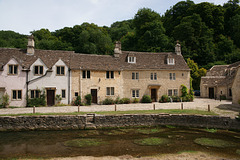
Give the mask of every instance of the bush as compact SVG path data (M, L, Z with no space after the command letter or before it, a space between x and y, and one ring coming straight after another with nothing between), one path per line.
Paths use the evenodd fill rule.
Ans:
M58 105L59 103L60 105L60 103L62 99L61 95L59 94L57 94L55 98L55 99Z
M226 100L226 96L224 95L220 95L220 100Z
M106 98L102 103L104 105L110 105L114 104L114 100L110 98Z
M129 104L130 103L130 99L128 98L122 98L121 100L120 98L119 104Z
M120 96L119 98L118 96L114 102L115 104L119 104L120 100Z
M170 99L168 95L162 95L162 96L159 101L161 103L163 103L170 102Z
M82 105L81 104L81 97L79 96L78 95L74 101L73 100L73 105L78 106Z
M144 95L142 98L141 102L144 103L151 103L152 101L150 96L148 95Z
M188 90L186 86L185 85L181 85L182 89L181 88L182 93L182 97L184 97L188 95Z
M171 97L173 102L181 102L181 98L178 96L173 96Z
M33 107L33 106L37 107L42 106L46 106L46 96L44 91L40 91L40 97L39 98L35 98L29 99L27 101L27 106L29 107Z
M87 94L86 96L85 94L85 97L87 105L91 105L92 99L92 98L91 94Z
M139 103L139 99L138 98L134 98L132 102L133 103Z
M2 104L3 108L7 108L9 105L9 95L7 93L3 95L2 98Z

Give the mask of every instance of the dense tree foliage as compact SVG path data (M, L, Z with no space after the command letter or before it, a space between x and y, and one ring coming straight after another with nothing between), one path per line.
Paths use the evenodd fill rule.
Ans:
M230 64L240 60L240 11L239 0L230 0L222 6L206 2L196 4L190 0L179 2L166 11L162 16L158 13L148 8L143 8L138 10L133 19L113 23L110 27L100 27L94 24L85 23L71 27L67 27L51 32L47 29L42 29L30 32L34 35L36 43L36 48L42 49L63 50L73 50L78 53L99 54L113 54L114 41L122 41L122 50L146 51L151 52L174 51L174 45L178 39L181 43L183 55L186 61L189 57L193 62L189 60L189 64L195 64L208 69L216 64ZM0 47L26 48L27 36L16 33L12 31L0 31ZM194 89L199 85L199 76L194 76L192 72L193 82ZM204 75L199 72L205 73L201 70L195 74Z

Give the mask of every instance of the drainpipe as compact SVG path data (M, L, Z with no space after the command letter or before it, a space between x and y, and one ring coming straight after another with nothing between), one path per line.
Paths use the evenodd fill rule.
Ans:
M69 67L68 72L68 104L70 104L70 77L71 69Z
M27 70L26 73L26 107L28 107L28 84L29 84L28 80L28 76L29 70Z

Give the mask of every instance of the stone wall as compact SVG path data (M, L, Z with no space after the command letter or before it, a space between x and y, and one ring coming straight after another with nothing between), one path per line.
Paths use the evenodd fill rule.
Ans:
M210 116L190 115L183 115L161 114L135 115L97 115L91 114L89 115L63 116L16 116L18 117L8 116L0 117L0 131L9 131L32 130L55 130L78 129L90 128L115 127L142 126L154 126L169 125L191 127L216 128L223 129L229 129L240 130L240 121L229 117Z
M240 105L239 103L240 99L240 66L238 69L233 83L232 90L233 99L232 100L233 104L237 104Z

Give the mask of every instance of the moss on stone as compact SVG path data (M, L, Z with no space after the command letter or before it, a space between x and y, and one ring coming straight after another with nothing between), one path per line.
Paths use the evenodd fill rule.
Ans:
M169 140L165 138L164 138L150 137L152 138L147 138L134 140L134 143L140 145L152 146L159 145L163 145L169 143Z
M203 131L206 131L212 133L216 133L217 131L217 129L208 129L208 128Z
M92 136L99 135L99 131L95 130L88 130L90 131L80 133L79 136L81 137L85 137Z
M236 153L240 155L240 149L238 149L237 148Z
M93 146L97 146L107 143L99 139L73 139L75 140L71 140L64 142L64 145L68 147L86 147Z
M137 129L138 134L139 133L146 134L152 134L162 132L165 130L163 129L155 128L153 129Z
M104 132L105 135L123 135L127 133L120 130L111 130L109 131Z
M205 146L216 147L223 148L228 147L232 147L236 145L232 142L227 141L219 139L203 138L198 138L194 140L195 143Z

